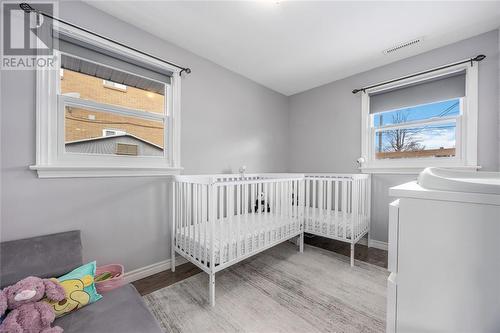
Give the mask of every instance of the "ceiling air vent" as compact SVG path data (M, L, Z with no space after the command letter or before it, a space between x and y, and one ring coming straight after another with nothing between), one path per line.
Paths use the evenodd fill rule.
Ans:
M423 37L419 37L402 43L400 43L390 48L383 50L383 53L386 54L391 54L400 50L417 44L423 41Z

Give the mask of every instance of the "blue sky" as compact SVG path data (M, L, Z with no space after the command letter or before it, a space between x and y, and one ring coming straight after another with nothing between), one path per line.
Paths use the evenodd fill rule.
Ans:
M460 111L459 104L459 99L445 101L391 111L381 113L384 125L393 124L394 122L392 118L397 112L403 112L407 117L407 121L412 121L425 119L433 117L444 117L458 115ZM449 124L445 124L415 128L414 134L414 138L418 140L427 149L436 149L442 147L447 148L451 148L455 147L455 132L456 130L454 122ZM380 126L380 118L377 113L374 117L374 124L376 128ZM383 146L388 146L388 136L383 134L382 139ZM377 148L379 144L379 139L376 135L375 142Z
M414 107L404 108L398 110L383 112L379 114L382 115L384 125L393 124L392 116L398 112L403 112L408 115L408 121L420 120L432 117L436 117L445 112L444 116L450 116L459 114L459 99L448 100L448 101L432 103ZM380 118L377 113L374 117L374 124L376 128L380 126Z

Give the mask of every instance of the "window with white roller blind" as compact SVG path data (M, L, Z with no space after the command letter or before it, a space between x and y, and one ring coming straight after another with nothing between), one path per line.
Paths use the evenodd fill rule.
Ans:
M160 62L154 59L78 30L63 26L53 32L57 70L37 72L37 92L40 101L37 110L39 120L37 124L39 134L38 138L37 165L32 168L37 170L40 177L55 177L161 175L176 173L180 170L179 136L180 98L180 78L179 69Z
M396 84L382 86L362 93L362 161L361 170L369 172L394 172L415 173L428 166L434 166L472 168L477 167L477 69L469 64L464 64L436 72L401 81Z

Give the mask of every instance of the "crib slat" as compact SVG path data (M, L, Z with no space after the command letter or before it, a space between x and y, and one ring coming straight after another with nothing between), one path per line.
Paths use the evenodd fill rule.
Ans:
M193 218L193 254L195 258L199 258L197 254L197 248L199 248L198 227L198 216L199 212L198 205L198 191L197 193L198 185L193 183L192 188L193 186L192 192L193 190L193 210L192 214Z
M339 206L339 199L340 201L339 194L339 181L337 178L334 185L335 187L334 192L335 190L335 199L334 203L335 205L334 217L335 225L335 236L338 237L339 235L339 222L338 218Z
M267 214L268 196L268 183L264 183L263 186L263 194L264 192L263 199L263 208L264 216L268 215ZM269 226L264 223L262 223L263 237L263 246L266 246L268 243L268 228Z
M262 202L265 199L264 194L264 185L266 184L260 183L257 184L258 188L257 194L258 206L258 213L261 214L265 211L265 207Z
M203 215L203 185L199 183L198 188L198 207L199 211L198 228L198 257L201 262L202 259L202 229L205 224L204 222Z
M193 256L193 252L192 248L194 247L194 236L193 215L192 216L193 208L193 201L192 190L193 184L189 183L187 192L188 198L188 209L187 213L188 229L189 235L188 233L188 238L190 241L188 248L188 251L191 256ZM190 235L193 234L193 236Z
M186 251L186 247L187 241L186 236L187 238L186 231L187 231L186 226L186 217L185 219L186 213L186 209L187 201L186 190L187 186L185 182L182 185L182 198L181 215L182 231L183 235L182 239L183 239L182 249L185 253Z
M241 245L240 244L241 234L241 230L240 226L242 214L241 209L241 187L244 185L237 185L236 190L237 210L236 217L237 221L236 240L235 239L236 245L236 257L240 257L240 249Z
M358 219L357 221L358 215L358 183L355 179L351 181L352 185L352 212L351 217L352 215L351 224L351 242L352 240L352 243L357 235Z
M224 217L224 213L223 209L224 201L224 187L222 186L218 186L219 192L219 196L218 200L219 206L219 219L217 220L218 234L218 242L219 246L218 248L219 260L219 264L223 264L223 244L222 242L223 238L223 234L222 234L224 223L223 225Z
M172 231L173 235L173 245L174 245L176 249L179 241L179 237L178 233L180 229L179 230L178 223L179 219L178 216L179 212L178 205L179 199L178 192L178 188L179 184L177 182L173 182L173 194L172 192L173 198L173 203L174 207L173 218L174 218L173 225L174 229ZM172 254L175 255L175 253Z
M197 184L197 196L198 200L197 201L198 221L197 225L198 237L198 243L197 241L198 247L198 252L197 257L200 261L201 260L202 250L202 246L201 235L202 231L201 231L203 224L203 220L202 199L202 186L201 184Z
M233 243L232 238L233 234L232 233L232 218L234 214L234 209L233 205L234 201L233 195L234 195L232 184L227 187L228 194L227 192L226 200L227 204L226 205L227 212L228 228L227 227L228 235L228 261L232 260L232 247Z
M300 191L300 183L302 182L296 181L295 182L295 189L294 193L295 193L294 199L295 207L295 217L294 219L295 231L299 231L300 229L300 221L301 215L299 202L301 194Z
M273 216L275 217L279 216L278 203L278 198L279 193L278 189L278 185L277 183L273 183L272 189L273 203L272 208L273 212ZM273 236L273 241L277 240L278 238L278 227L279 221L276 220L278 219L273 219L273 231L274 229Z
M209 248L207 245L207 238L208 231L207 229L209 225L209 219L210 221L209 214L210 210L207 200L208 202L209 192L208 194L209 189L209 185L201 185L203 186L202 197L203 222L204 228L204 239L203 243L204 257L204 264L207 268L208 266L208 256Z
M316 230L317 211L316 207L317 207L316 195L317 188L317 181L315 178L312 183L312 224L312 228L315 232Z
M347 182L344 178L344 180L342 180L342 195L341 199L342 201L342 205L341 210L342 210L343 230L343 238L345 239L347 235L347 214L346 216L347 210L348 195L347 186Z
M210 269L214 272L215 266L215 221L217 217L217 187L211 184L209 187L209 230L210 236L209 236L210 264Z
M186 243L185 234L184 212L185 200L186 202L184 187L185 189L185 183L181 183L180 190L181 199L180 203L180 207L179 214L180 212L181 239L181 243L182 251L185 251L185 241Z
M305 206L306 206L304 214L305 216L305 230L309 230L308 229L310 214L310 186L311 180L306 178L305 183L306 187L305 192Z

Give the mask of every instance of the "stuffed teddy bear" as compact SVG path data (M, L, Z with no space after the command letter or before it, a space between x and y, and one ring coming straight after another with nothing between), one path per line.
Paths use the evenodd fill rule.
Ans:
M0 325L0 333L21 333L25 332L36 333L60 333L64 330L58 326L50 327L55 318L55 314L51 305L41 300L46 296L47 300L60 301L65 300L65 292L61 285L55 280L43 279L30 276L0 291L0 315L4 314L6 310L11 310L4 319Z

